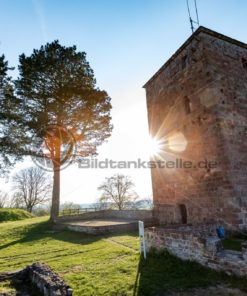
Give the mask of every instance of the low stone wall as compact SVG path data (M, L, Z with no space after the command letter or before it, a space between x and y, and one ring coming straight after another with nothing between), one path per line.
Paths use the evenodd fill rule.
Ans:
M184 260L190 260L195 261L205 266L219 271L223 271L229 274L233 274L239 276L247 276L247 243L242 244L242 252L226 250L222 248L221 240L215 235L216 225L208 224L209 225L186 226L169 227L157 228L153 227L146 230L145 235L147 249L154 248L158 250L166 249L172 254Z
M0 281L12 280L13 282L18 281L19 286L21 284L22 287L27 287L34 286L38 290L39 290L42 295L47 296L72 296L73 291L70 287L66 285L65 281L59 277L59 275L53 272L50 267L44 264L39 263L35 263L25 268L25 269L10 273L0 274ZM17 291L16 295L26 295L25 293Z
M93 219L97 219L103 216L105 211L96 211L92 212L86 212L81 214L75 215L67 215L61 216L56 219L56 223L67 221L82 220Z
M151 210L112 210L108 210L104 212L105 218L117 218L122 219L139 220L146 221L153 220L153 211Z
M98 235L113 233L122 233L131 231L138 230L138 223L136 222L131 222L133 223L119 224L115 225L97 226L95 227L91 226L87 226L68 224L58 224L58 227L53 228L56 230L68 230L85 233L91 234Z
M103 211L88 212L77 215L73 215L63 216L57 218L57 223L67 221L81 220L94 219L102 219L115 218L124 219L137 220L141 220L145 222L153 221L153 211L151 210L101 210Z
M72 296L72 289L69 288L66 284L64 280L60 278L57 274L52 271L49 266L43 264L37 263L27 267L26 272L31 281L41 292L44 296Z

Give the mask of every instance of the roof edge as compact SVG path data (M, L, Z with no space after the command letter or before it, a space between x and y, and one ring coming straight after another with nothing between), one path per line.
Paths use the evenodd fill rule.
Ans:
M178 56L180 52L182 52L193 39L202 32L207 34L218 38L233 44L243 47L247 49L247 44L245 43L232 38L217 32L202 26L200 26L180 47L165 63L143 86L143 88L146 88L148 85L150 83L159 75L161 71L162 71Z

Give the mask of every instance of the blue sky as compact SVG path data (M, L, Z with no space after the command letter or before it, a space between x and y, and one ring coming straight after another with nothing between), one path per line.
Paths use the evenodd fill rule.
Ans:
M17 66L19 54L24 53L28 55L32 52L33 48L38 48L44 43L58 39L65 45L75 44L79 50L86 51L89 62L94 71L99 88L107 90L112 99L113 109L112 113L114 129L111 139L99 149L99 157L103 159L107 157L117 160L134 160L138 157L148 157L144 147L148 135L145 96L142 86L191 34L186 4L186 0L95 0L0 0L0 54L4 53L11 66ZM208 27L219 32L247 43L247 20L246 16L247 8L247 0L197 0L201 25ZM114 170L85 170L72 167L62 171L62 201L69 200L77 202L87 202L94 201L98 196L97 187L104 178L118 172ZM138 170L121 170L122 173L131 175L136 185L136 190L142 197L149 196L151 192L150 172L146 169ZM22 163L17 169L26 165ZM15 69L13 76L18 75Z

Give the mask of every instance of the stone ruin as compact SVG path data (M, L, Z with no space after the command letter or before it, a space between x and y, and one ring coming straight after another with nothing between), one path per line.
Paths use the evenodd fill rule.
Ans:
M247 230L247 78L247 44L233 39L203 27L199 27L192 35L153 76L144 86L146 92L149 128L151 136L159 143L160 152L152 157L153 163L151 167L154 205L154 217L162 227L147 229L146 234L147 246L159 249L166 248L173 254L183 259L196 261L206 266L238 275L247 275L246 244L242 244L242 252L227 251L222 249L220 240L216 237L216 228L221 225L230 230ZM203 231L202 225L206 226L207 232ZM211 222L211 227L207 226Z
M218 271L223 271L230 275L233 274L237 276L247 276L247 242L243 242L241 252L230 250L225 250L222 246L221 239L215 235L216 224L204 224L194 226L188 225L177 226L157 227L148 228L145 233L145 237L147 244L147 248L148 252L152 248L159 250L167 250L172 254L183 260L195 261L206 267L208 267Z
M39 263L35 263L21 270L14 272L0 274L0 282L10 280L14 287L16 287L16 295L21 296L35 296L39 295L50 296L72 296L73 290L66 284L64 280L60 278L58 274L54 273L49 266ZM6 296L13 295L7 293L2 293L1 296Z

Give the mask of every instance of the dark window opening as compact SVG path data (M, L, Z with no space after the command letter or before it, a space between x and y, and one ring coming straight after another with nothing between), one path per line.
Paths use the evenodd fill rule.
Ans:
M181 218L181 220L182 224L187 224L187 210L185 205L184 204L180 204L179 207Z
M187 96L184 98L184 102L185 110L186 114L190 114L192 111L192 104L189 98Z
M247 60L244 58L242 58L242 64L244 69L247 69Z
M187 55L183 57L182 60L182 69L185 69L188 64L188 56Z

